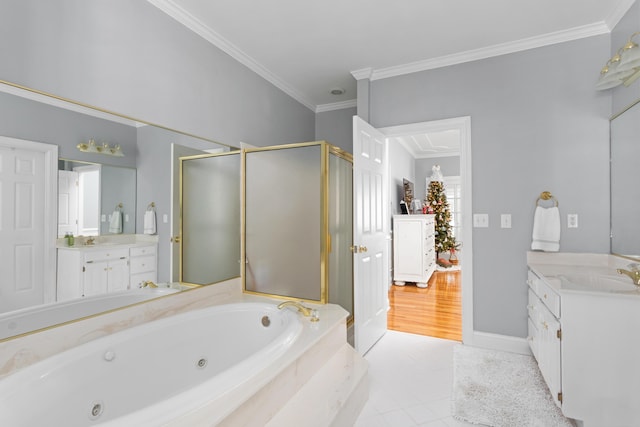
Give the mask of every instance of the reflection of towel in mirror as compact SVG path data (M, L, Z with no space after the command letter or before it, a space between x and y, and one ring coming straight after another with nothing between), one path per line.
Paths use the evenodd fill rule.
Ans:
M560 216L558 207L545 208L537 205L535 212L532 239L532 250L540 250L548 252L555 252L559 251L560 232Z
M118 234L122 233L122 212L118 210L114 210L114 211L111 215L109 225L109 232L111 233Z
M151 235L156 234L156 214L154 210L146 210L144 216L144 234L146 234Z

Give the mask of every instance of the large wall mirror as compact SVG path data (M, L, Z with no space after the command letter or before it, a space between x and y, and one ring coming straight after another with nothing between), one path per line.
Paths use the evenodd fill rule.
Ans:
M640 157L640 99L637 102L622 112L613 117L610 124L611 184L611 253L640 260L640 198L640 169L637 164Z
M179 168L174 167L182 156L218 152L228 152L234 148L215 141L143 122L121 115L50 96L39 91L0 81L0 136L54 145L58 147L58 196L55 204L58 220L56 236L64 236L67 232L87 236L102 236L114 233L109 229L109 217L117 208L122 210L122 228L118 233L124 235L142 234L145 211L152 201L157 210L158 268L158 282L178 281L179 275L172 266L180 255L181 245L172 242L171 237L180 234L179 201ZM205 264L208 274L198 276L198 284L211 284L241 276L237 257L233 257L233 265L225 265L229 257L212 258ZM224 239L240 242L240 228L237 220L240 216L240 203L211 206L222 211L216 215L218 228L225 230ZM239 201L241 172L237 156L223 156L229 158L230 163L225 165L225 187L236 193ZM110 155L79 150L78 144L86 143L94 138L100 144L119 145L123 155ZM26 307L5 308L0 313L0 318L8 318L15 313L56 303L45 296L41 303ZM76 181L80 175L86 188L78 190L65 188L65 180ZM16 286L4 277L0 277L0 290ZM0 340L10 338L12 334L0 331ZM215 191L215 186L204 185L202 191ZM59 323L52 319L49 324L39 325L38 329ZM225 217L229 228L225 229Z

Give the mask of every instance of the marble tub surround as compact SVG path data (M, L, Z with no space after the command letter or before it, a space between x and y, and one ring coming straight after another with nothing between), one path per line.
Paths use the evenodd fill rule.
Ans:
M317 323L302 317L303 331L287 353L254 377L251 381L239 384L221 398L196 412L185 415L165 425L175 427L190 425L230 427L239 426L273 426L298 425L323 427L353 425L368 397L367 363L346 341L346 320L348 313L340 307L332 304L320 305L304 303L308 306L318 310L320 319ZM243 300L265 300L260 296L244 295Z
M173 426L197 425L208 426L266 425L278 426L287 425L333 426L353 425L368 396L367 363L346 342L346 320L348 313L339 306L330 304L325 305L305 304L318 310L320 320L315 322L288 308L277 310L276 306L279 301L258 296L241 294L230 298L223 304L213 304L225 310L224 304L265 302L277 312L297 320L299 331L294 340L287 342L288 350L278 353L277 358L258 359L264 366L253 368L253 364L249 367L250 377L243 380L221 382L215 377L212 382L201 383L144 409L133 404L131 415L121 419L117 418L106 419L98 425L120 426L135 424ZM102 352L99 340L70 353L76 355L89 350ZM22 381L22 376L29 376L29 370L25 369L18 375L6 379L8 388L11 381ZM199 310L188 314L190 319L211 312ZM93 357L82 364L96 363ZM118 333L107 338L117 340ZM218 384L234 384L222 388ZM168 328L171 323L163 324L163 329ZM37 369L43 369L47 365L38 365ZM114 349L118 346L114 340ZM162 372L158 377L161 382ZM119 365L109 365L115 368Z
M0 379L16 371L53 355L103 336L111 334L133 326L176 314L216 304L222 304L242 296L240 277L229 280L213 285L200 287L152 300L51 328L21 336L0 341Z
M158 235L132 234L115 234L111 235L107 234L106 235L94 236L74 236L74 245L70 248L81 248L85 249L94 247L98 248L106 246L119 245L126 245L133 246L140 244L158 243ZM62 247L69 248L64 237L56 239L56 247ZM90 238L93 238L93 244L86 244Z
M36 306L0 314L0 340L32 332L73 321L126 306L172 294L184 290L181 285L169 284L155 288L145 288L114 292Z

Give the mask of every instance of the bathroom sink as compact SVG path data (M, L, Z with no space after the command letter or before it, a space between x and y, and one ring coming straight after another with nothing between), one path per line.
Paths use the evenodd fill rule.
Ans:
M629 278L615 275L597 274L578 274L564 274L556 276L561 280L563 289L604 292L623 293L638 293L640 296L640 288L632 283Z

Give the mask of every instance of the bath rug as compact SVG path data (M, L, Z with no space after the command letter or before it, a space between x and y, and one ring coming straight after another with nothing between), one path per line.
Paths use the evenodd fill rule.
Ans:
M452 414L454 418L470 423L494 427L575 427L572 421L566 418L555 404L533 357L519 354L481 349L460 344L454 348L454 378L452 400Z

